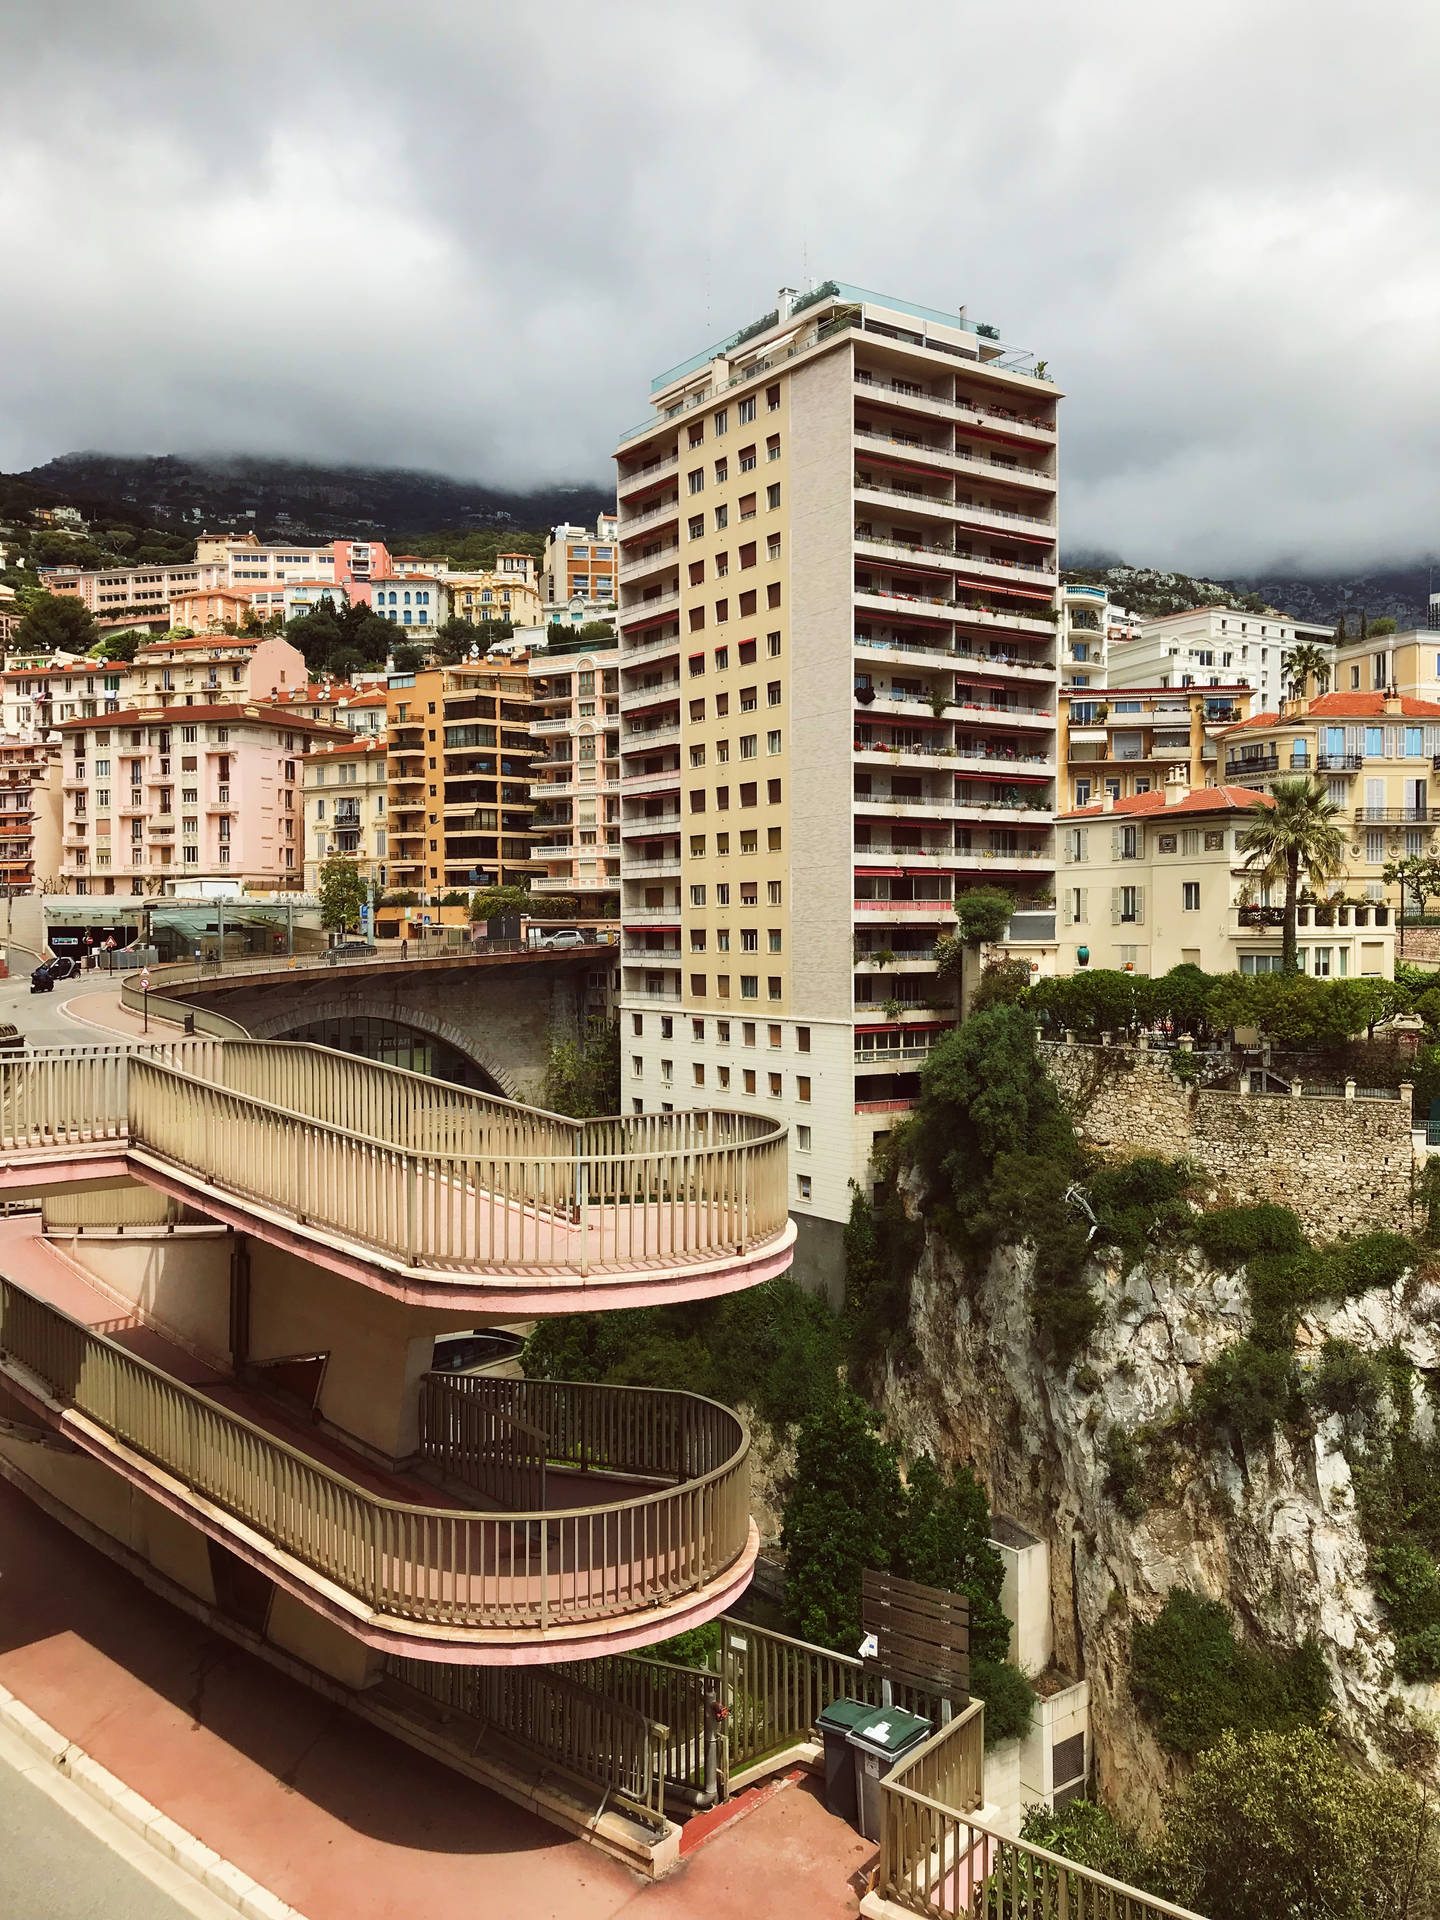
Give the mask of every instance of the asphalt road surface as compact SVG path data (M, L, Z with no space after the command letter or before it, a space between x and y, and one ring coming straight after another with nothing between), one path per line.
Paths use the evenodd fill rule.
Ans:
M210 1896L198 1889L179 1903L29 1776L42 1763L8 1741L0 1749L0 1913L7 1920L194 1920L195 1914L216 1912ZM82 1790L65 1781L61 1790L78 1795Z
M12 949L12 974L0 982L0 1024L13 1023L29 1043L38 1046L98 1044L121 1037L105 1033L67 1016L62 1009L72 1001L82 1005L85 995L115 990L120 976L97 971L80 975L77 979L56 984L52 992L32 994L29 981L30 966L27 955L19 948Z

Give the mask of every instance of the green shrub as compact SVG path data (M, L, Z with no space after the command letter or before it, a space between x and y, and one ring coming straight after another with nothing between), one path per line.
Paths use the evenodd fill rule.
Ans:
M890 1568L905 1504L896 1453L879 1435L877 1418L850 1388L841 1388L827 1405L803 1425L798 1438L794 1488L786 1505L783 1538L787 1559L784 1608L792 1632L813 1643L853 1654L861 1638L860 1599L863 1570Z
M1108 1430L1103 1447L1103 1456L1106 1468L1103 1487L1105 1493L1128 1518L1137 1519L1143 1515L1146 1506L1141 1490L1145 1469L1144 1455L1134 1438L1117 1424Z
M1126 1269L1140 1261L1154 1244L1164 1239L1190 1236L1194 1218L1187 1197L1196 1176L1188 1163L1143 1154L1120 1164L1096 1166L1090 1177L1087 1193L1100 1225L1096 1239L1119 1247Z
M1296 1384L1293 1358L1287 1353L1269 1351L1246 1338L1230 1345L1202 1370L1193 1386L1188 1412L1193 1423L1203 1428L1227 1430L1242 1442L1257 1443L1269 1437L1277 1424L1291 1417L1296 1407Z
M962 1465L945 1472L925 1453L909 1464L903 1511L894 1550L893 1568L901 1577L950 1592L964 1593L970 1601L969 1644L972 1657L1002 1662L1008 1650L1010 1623L999 1604L1005 1569L1000 1554L990 1542L991 1515L987 1495L971 1470Z
M719 1653L722 1630L719 1621L713 1621L643 1649L642 1657L663 1661L676 1665L704 1669L710 1668L714 1663L713 1656Z
M1318 1723L1331 1707L1330 1684L1318 1645L1312 1639L1282 1656L1238 1645L1224 1606L1176 1586L1153 1623L1138 1622L1132 1630L1132 1687L1161 1744L1176 1752L1194 1754L1203 1751L1226 1729L1250 1733Z
M1375 1288L1389 1288L1398 1283L1416 1260L1414 1245L1402 1236L1388 1232L1374 1232L1326 1249L1327 1297L1353 1297Z
M1327 1339L1319 1362L1307 1382L1306 1391L1313 1404L1329 1413L1347 1416L1373 1414L1385 1385L1385 1372L1373 1359L1351 1343L1341 1339Z
M1221 1209L1201 1215L1193 1224L1194 1239L1214 1265L1230 1270L1263 1253L1298 1254L1309 1250L1299 1220L1292 1210L1269 1202L1252 1206Z
M1020 1838L1136 1888L1161 1893L1155 1859L1141 1836L1104 1805L1087 1799L1078 1799L1053 1812L1041 1805L1030 1808L1022 1825Z
M1021 1670L1007 1660L975 1656L971 1658L970 1687L972 1694L985 1702L985 1746L989 1748L1002 1742L1023 1737L1030 1728L1035 1696L1033 1685Z

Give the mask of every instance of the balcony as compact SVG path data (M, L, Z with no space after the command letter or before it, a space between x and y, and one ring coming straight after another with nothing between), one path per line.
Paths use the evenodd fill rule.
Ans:
M618 495L623 497L652 486L668 474L676 472L679 464L678 451L656 459L621 476L618 482ZM626 521L621 523L621 537L633 522ZM664 424L658 418L653 424L658 428Z
M1354 772L1360 770L1363 765L1363 756L1359 753L1319 753L1316 758L1316 769L1323 772L1339 771ZM1435 756L1436 770L1440 770L1440 756Z
M1243 929L1283 928L1285 917L1284 909L1280 907L1254 906L1240 906L1234 910L1236 926Z
M618 609L618 620L621 627L627 630L657 618L678 613L681 600L678 588L672 592L633 602Z
M621 585L632 582L668 565L676 564L668 557L679 552L680 541L676 539L656 545L653 552L643 554L621 563L617 577Z
M1270 752L1265 754L1249 756L1242 759L1232 758L1226 761L1226 780L1242 782L1248 778L1279 771L1280 761L1278 753Z
M0 1186L12 1190L94 1177L97 1160L166 1186L217 1219L282 1245L320 1240L329 1266L412 1303L481 1311L558 1312L625 1301L637 1284L690 1299L755 1281L789 1267L784 1128L749 1115L706 1112L577 1123L319 1047L295 1043L221 1041L185 1053L183 1067L121 1052L77 1055L63 1050L0 1063Z
M1405 823L1409 824L1422 823L1440 818L1436 810L1423 804L1407 806L1382 806L1376 807L1358 806L1354 809L1353 818L1357 824Z
M131 1323L115 1338L116 1304L64 1266L44 1243L6 1231L6 1264L23 1267L26 1283L0 1277L0 1378L30 1414L142 1492L154 1486L203 1533L233 1548L320 1613L379 1650L444 1659L560 1660L624 1645L629 1626L652 1634L670 1616L697 1623L727 1606L747 1582L755 1544L748 1514L748 1434L737 1415L693 1394L429 1373L418 1382L419 1460L411 1472L388 1471L331 1436L317 1449L314 1432L262 1393L172 1345L159 1330ZM147 1358L130 1350L141 1333Z

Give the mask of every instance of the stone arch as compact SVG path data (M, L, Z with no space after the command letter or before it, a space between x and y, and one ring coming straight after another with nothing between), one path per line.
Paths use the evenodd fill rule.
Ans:
M246 1024L256 1039L283 1039L293 1030L323 1021L366 1016L398 1026L407 1026L447 1044L486 1073L506 1098L523 1102L524 1096L507 1070L499 1068L477 1048L473 1036L452 1022L425 1009L408 1005L398 1010L394 1003L351 993L334 999L306 1003Z

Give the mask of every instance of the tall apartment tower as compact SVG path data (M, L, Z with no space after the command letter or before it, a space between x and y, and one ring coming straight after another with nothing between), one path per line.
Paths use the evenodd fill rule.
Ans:
M915 1103L921 1061L955 1016L955 989L935 974L936 937L956 931L954 895L975 885L1009 890L1022 905L1053 899L1056 670L1056 388L1035 363L968 319L830 282L801 299L782 289L775 312L652 382L652 415L620 439L618 462L624 1101L633 1112L729 1104L782 1118L790 1125L790 1206L799 1228L796 1271L812 1284L836 1286L850 1181L863 1178L875 1138Z

